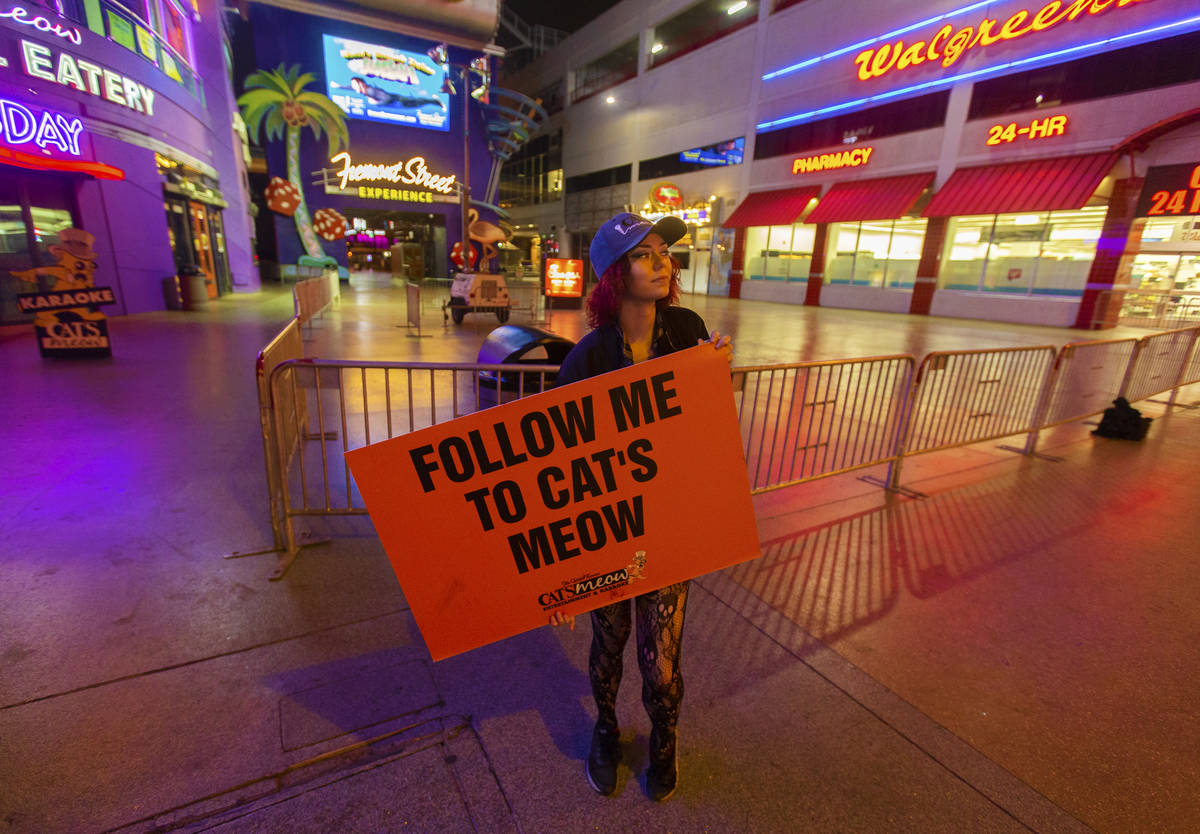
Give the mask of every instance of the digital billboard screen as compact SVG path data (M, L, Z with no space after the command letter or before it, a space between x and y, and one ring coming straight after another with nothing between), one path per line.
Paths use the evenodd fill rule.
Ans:
M723 142L701 148L681 151L679 161L711 166L720 166L741 164L743 160L745 137L739 137Z
M449 95L442 91L446 70L424 54L323 34L325 72L329 98L351 118L443 131L449 131Z

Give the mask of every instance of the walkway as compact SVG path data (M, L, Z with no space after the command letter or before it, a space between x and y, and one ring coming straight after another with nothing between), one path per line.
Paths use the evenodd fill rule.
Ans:
M1180 410L1156 421L1143 444L1093 439L1086 426L1065 426L1041 447L1064 461L1026 460L988 446L922 456L905 465L905 481L930 497L892 499L850 475L757 498L763 558L696 581L683 663L689 689L681 724L681 788L667 804L653 806L639 787L649 730L633 679L623 687L620 704L627 749L621 787L610 800L593 795L582 776L592 711L586 676L587 628L536 631L432 665L379 545L365 520L339 522L330 544L305 550L282 582L267 583L272 557L220 558L262 546L269 538L252 366L254 352L287 320L291 298L272 291L216 302L207 312L151 314L113 320L113 361L41 361L28 334L0 335L10 405L0 436L0 670L0 832L187 830L328 832L431 831L1200 831L1200 730L1193 705L1200 634L1200 571L1196 568L1200 412ZM952 348L1064 342L1087 333L695 298L709 325L734 332L739 364ZM340 310L313 324L310 353L362 358L471 360L494 320L479 315L446 329L432 306L423 320L426 339L407 338L400 295L380 285L346 293ZM578 312L555 311L549 326L573 338L581 331Z

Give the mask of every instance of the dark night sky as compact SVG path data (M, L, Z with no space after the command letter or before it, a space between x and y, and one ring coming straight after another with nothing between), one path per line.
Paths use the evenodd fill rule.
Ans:
M538 24L570 32L575 31L615 4L618 0L501 0L530 26Z

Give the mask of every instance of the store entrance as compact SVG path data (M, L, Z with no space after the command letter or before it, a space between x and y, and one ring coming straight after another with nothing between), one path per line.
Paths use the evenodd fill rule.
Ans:
M443 278L448 276L445 217L437 214L404 212L387 210L354 208L346 211L349 230L347 237L347 254L350 271L417 281L427 278Z
M220 209L213 206L169 194L164 199L170 241L177 271L186 265L196 265L204 275L207 295L211 299L232 291Z

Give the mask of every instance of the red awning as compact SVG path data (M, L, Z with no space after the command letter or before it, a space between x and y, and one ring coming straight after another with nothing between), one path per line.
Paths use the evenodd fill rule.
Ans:
M819 195L821 187L814 185L749 194L731 215L721 224L725 228L739 228L755 226L790 225L796 221L812 199Z
M826 193L806 220L809 223L825 223L892 219L902 217L913 205L933 180L934 172L837 183Z
M1017 162L957 170L937 192L923 213L925 217L954 216L1079 209L1083 207L1112 167L1116 157L1110 151L1105 153Z

